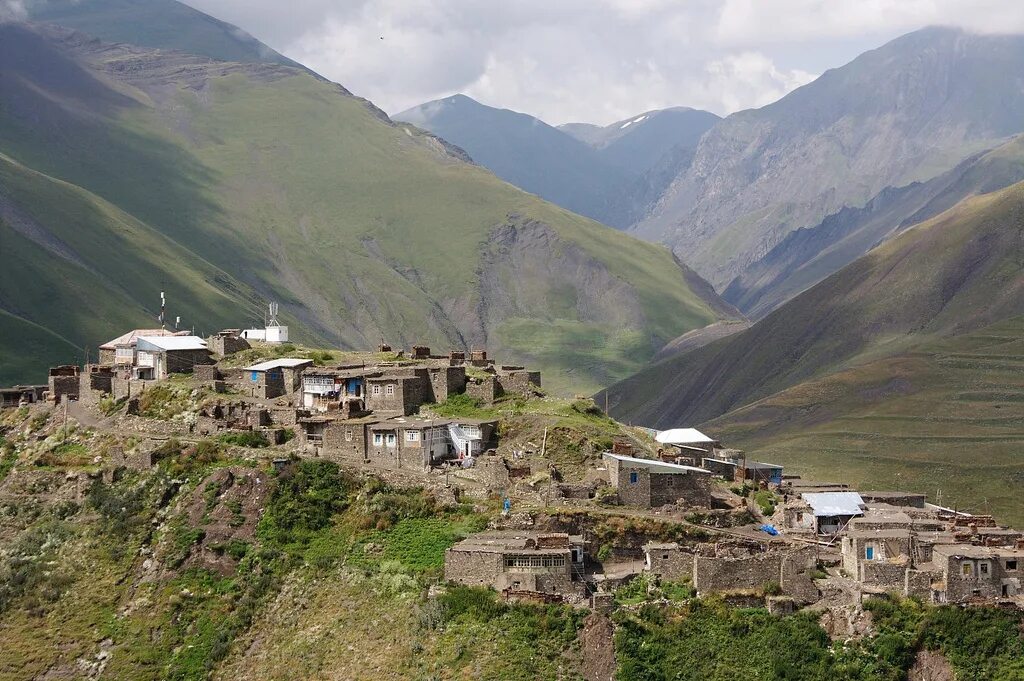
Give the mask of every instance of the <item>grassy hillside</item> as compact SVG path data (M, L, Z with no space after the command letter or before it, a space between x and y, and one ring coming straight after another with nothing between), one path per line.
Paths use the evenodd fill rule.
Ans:
M578 391L594 389L639 367L666 340L720 318L723 307L666 249L646 244L528 195L452 155L437 139L409 126L395 125L373 106L306 72L278 65L221 64L184 55L97 44L53 28L0 27L0 93L7 104L0 112L0 150L16 162L102 198L176 244L237 279L259 299L279 299L303 336L347 347L373 347L383 338L398 346L422 341L440 348L478 346L549 371L555 387ZM581 337L591 339L575 349L584 365L570 375L567 358L532 344L529 328L543 327L556 348ZM114 273L133 246L100 250L97 272L130 279L131 272ZM119 321L99 331L78 327L67 335L76 345L100 342L123 328ZM254 308L223 306L217 320L232 319L235 326L254 320ZM48 328L55 322L53 311L37 310L27 319ZM184 318L200 319L205 313L182 304ZM179 260L159 259L160 276Z
M748 330L655 365L608 390L613 412L629 420L658 426L705 421L805 381L871 358L895 354L932 337L958 335L1024 312L1024 183L968 200L879 247L783 306Z
M248 62L265 62L300 66L234 26L218 20L176 0L30 0L26 3L30 20L57 24L75 29L109 42L128 43L145 47L177 50L225 61Z
M1024 431L1024 317L1017 317L961 336L925 343L909 351L805 382L706 423L707 430L762 459L783 463L790 471L818 479L842 479L867 489L896 487L928 493L930 499L976 513L992 513L1008 524L1024 526L1024 512L1018 495L1024 476L1021 465Z
M816 477L839 478L885 488L900 484L934 494L938 486L957 487L946 498L976 505L987 497L992 507L1015 521L1022 519L1013 499L1012 475L1024 432L1017 413L1020 397L1020 317L1024 312L1024 183L968 200L884 244L775 311L748 330L655 365L608 390L612 413L627 421L660 427L706 423L709 430L763 458L780 460Z

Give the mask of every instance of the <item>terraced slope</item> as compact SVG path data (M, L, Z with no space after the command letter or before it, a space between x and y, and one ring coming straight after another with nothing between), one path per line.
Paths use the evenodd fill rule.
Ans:
M9 25L0 26L0 149L12 162L120 209L141 229L179 250L171 257L128 238L102 249L70 249L105 285L75 273L53 287L44 304L32 305L18 282L0 288L0 309L51 331L78 347L96 344L116 334L131 319L148 317L161 284L205 272L224 272L212 288L236 303L212 305L213 293L196 294L207 302L171 293L186 324L208 331L228 322L233 327L259 319L250 300L279 300L299 338L358 348L373 347L383 338L399 346L421 341L440 348L480 346L547 371L552 387L576 391L593 389L635 370L667 340L726 316L729 308L665 249L639 241L523 193L468 162L436 138L408 125L396 125L370 104L305 71L281 65L219 62L200 57L103 43L56 27ZM86 309L101 310L87 323L65 308L67 289L88 291ZM6 199L21 212L41 211L32 195L8 190ZM51 275L41 260L28 259L22 281L43 280ZM89 231L112 232L125 219L94 222ZM64 234L55 219L37 218L43 231ZM153 256L143 271L125 266L141 257L138 250ZM131 302L111 292L133 290ZM74 211L59 202L54 210Z

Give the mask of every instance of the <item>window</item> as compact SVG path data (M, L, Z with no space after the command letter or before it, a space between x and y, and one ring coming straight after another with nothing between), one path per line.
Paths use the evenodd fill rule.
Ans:
M634 471L630 472L629 480L631 484L635 484L638 483L638 472Z
M385 394L388 396L394 396L395 392L395 386L392 384L388 384L385 390Z
M373 442L375 446L381 446L383 443L383 433L374 433L373 438Z
M388 447L395 447L397 439L395 433L387 433L386 438L386 442Z
M797 512L796 517L796 522L798 522L798 523L803 521L803 513L801 512Z
M418 431L410 430L405 433L407 442L416 442L420 441L420 432Z
M982 575L986 575L986 577L989 573L989 564L986 562L979 564L981 576Z
M970 562L965 562L962 566L962 574L965 576L971 576L973 571L972 570L972 566Z
M865 558L868 560L873 560L874 554L874 546L867 546L865 549Z
M345 431L345 440L350 443L353 439L353 432L350 428Z
M565 556L559 555L507 555L505 558L505 566L508 568L531 568L554 567L564 567L566 563Z
M373 385L372 388L372 394L376 396L381 394L381 386L379 385Z
M1017 560L1007 560L1005 565L1007 571L1016 571L1018 568L1017 564Z

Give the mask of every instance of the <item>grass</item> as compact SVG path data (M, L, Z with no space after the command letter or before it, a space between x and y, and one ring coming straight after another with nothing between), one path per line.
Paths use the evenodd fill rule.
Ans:
M1018 339L1024 330L1024 318L1017 318L949 340L936 341L920 346L913 354L878 360L795 387L708 424L708 430L759 459L787 465L787 471L818 479L840 479L865 489L901 489L927 493L930 501L978 513L994 513L1004 523L1021 525L1024 521L1016 490L1022 481L1017 454L1024 441L1024 419L1017 399L1024 395L1024 381L1017 365L1024 359L1024 347Z

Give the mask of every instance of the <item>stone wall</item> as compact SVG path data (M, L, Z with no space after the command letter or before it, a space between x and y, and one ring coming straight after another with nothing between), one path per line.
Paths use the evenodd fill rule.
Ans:
M532 396L541 385L541 375L539 371L518 370L506 373L500 373L497 377L498 389L499 393L519 395L526 397Z
M927 602L932 600L932 583L942 579L941 573L930 571L921 571L913 569L907 569L905 572L905 579L903 588L905 595L919 597Z
M445 554L445 562L444 575L446 580L469 586L495 586L504 568L502 555L498 553L465 551L457 548L449 548Z
M632 467L620 462L616 467L617 477L611 482L617 489L619 500L623 505L641 508L649 508L651 504L651 475L648 467ZM632 473L635 473L636 482L632 482Z
M365 460L367 453L367 445L368 431L365 424L352 424L341 421L327 423L324 429L322 446L325 458L330 458L333 453L342 456L348 456L354 459Z
M672 547L655 547L647 547L648 569L651 573L669 581L692 581L694 572L694 557L693 553L681 550L678 546Z
M453 395L465 392L466 386L466 375L464 366L435 367L429 370L430 390L429 401L437 403L443 402Z
M684 474L670 473L651 473L650 478L650 507L655 508L666 505L681 503L688 506L711 507L711 476L705 474L689 473Z
M733 554L720 556L697 555L694 559L693 583L699 594L739 591L760 591L769 583L779 584L783 594L801 602L808 603L817 600L819 593L812 577L816 566L814 550L810 549L788 549L742 555Z
M211 358L208 350L205 349L201 350L174 350L165 352L166 370L169 373L192 373L195 366L202 365L213 364L214 360Z
M905 589L906 581L907 565L885 561L863 560L860 565L861 571L860 581L864 584L902 591Z
M193 372L194 378L199 381L210 382L221 380L222 376L217 366L212 364L197 365Z
M500 391L497 379L494 376L486 378L477 378L468 380L465 387L465 393L472 398L487 404L493 403L500 394Z

